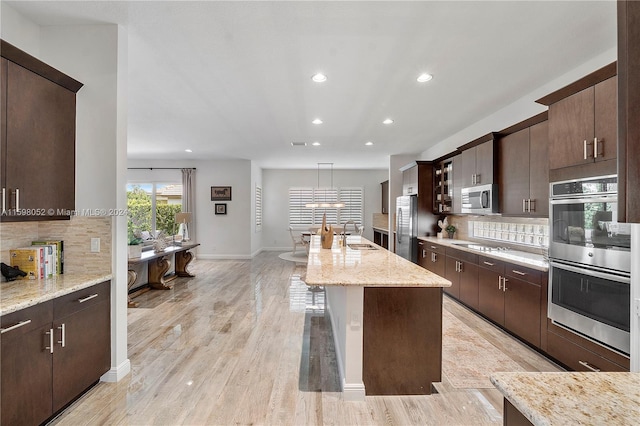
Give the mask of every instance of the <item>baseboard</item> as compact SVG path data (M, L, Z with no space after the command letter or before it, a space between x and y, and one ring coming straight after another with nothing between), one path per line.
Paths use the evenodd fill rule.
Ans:
M255 252L251 254L251 257L252 259L261 253L264 250L261 248L255 251Z
M130 360L126 358L126 360L116 367L112 367L111 369L101 376L100 381L107 382L117 382L119 381L130 373L131 367Z
M252 255L227 255L205 254L200 254L202 253L198 254L198 259L203 260L250 260L252 259Z
M365 401L365 396L366 396L364 384L346 384L343 378L342 385L343 389L342 392L342 396L343 400L348 401Z

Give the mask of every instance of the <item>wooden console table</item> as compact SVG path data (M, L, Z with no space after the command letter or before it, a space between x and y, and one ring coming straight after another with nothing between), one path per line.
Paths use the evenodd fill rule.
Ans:
M186 269L193 258L193 254L189 250L200 245L195 243L178 246L169 246L164 251L156 253L152 250L143 252L140 258L128 258L128 264L129 268L135 265L144 264L148 264L148 286L139 290L136 295L138 295L151 289L170 290L172 287L171 281L177 277L195 277ZM129 291L137 279L137 274L134 270L129 269L128 274L128 289ZM175 261L175 275L164 277L170 266L169 256L174 255ZM137 307L138 303L134 302L131 295L128 295L128 307Z

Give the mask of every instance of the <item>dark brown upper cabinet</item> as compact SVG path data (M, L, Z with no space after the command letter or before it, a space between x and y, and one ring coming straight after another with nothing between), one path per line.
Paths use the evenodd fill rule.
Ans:
M3 41L1 51L0 78L2 89L2 105L1 116L2 126L0 147L1 153L0 159L2 191L2 221L49 220L69 217L68 211L75 209L75 151L76 95L82 84Z
M390 213L389 212L389 181L387 180L381 183L381 199L382 203L381 208L381 213L386 214Z
M611 174L615 174L617 170L616 160L617 156L617 88L616 63L612 63L561 89L536 101L549 107L549 165L551 181Z
M501 213L510 216L525 216L548 217L549 166L548 155L548 129L547 112L544 112L502 131L498 140L499 195L500 199Z
M497 153L494 133L490 133L467 144L457 149L461 152L461 166L456 168L460 173L459 177L463 187L467 187L488 184L494 184L497 180L497 173L494 166L497 161Z
M618 137L618 218L619 222L640 223L640 166L640 125L640 72L640 48L640 2L632 1L618 1Z

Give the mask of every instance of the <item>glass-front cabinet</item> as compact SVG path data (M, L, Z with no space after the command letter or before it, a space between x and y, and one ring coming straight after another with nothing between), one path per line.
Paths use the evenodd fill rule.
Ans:
M453 183L453 162L450 158L449 160L444 160L434 166L434 209L433 207L434 213L452 213Z

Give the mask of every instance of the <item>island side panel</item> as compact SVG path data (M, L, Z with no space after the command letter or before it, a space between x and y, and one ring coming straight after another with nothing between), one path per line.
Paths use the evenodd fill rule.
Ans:
M363 348L363 380L367 395L431 395L431 382L441 382L442 346L442 288L422 288L406 287L402 288L368 287L364 289Z
M363 331L362 323L363 315L363 296L364 290L362 286L325 286L327 308L331 320L342 391L344 401L365 401L365 388L362 379L362 365L363 357L362 353Z

